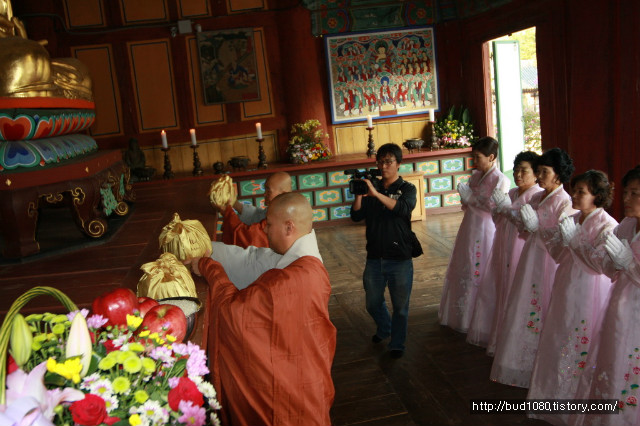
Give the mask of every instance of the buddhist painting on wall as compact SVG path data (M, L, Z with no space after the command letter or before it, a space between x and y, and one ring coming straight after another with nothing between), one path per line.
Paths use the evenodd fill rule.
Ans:
M438 109L438 88L435 58L433 28L428 27L401 30L344 34L325 37L333 123L363 120L369 115L373 117L389 117L424 113L431 109Z
M260 100L260 93L257 72L255 46L252 28L218 31L211 31L196 33L205 101L206 105Z

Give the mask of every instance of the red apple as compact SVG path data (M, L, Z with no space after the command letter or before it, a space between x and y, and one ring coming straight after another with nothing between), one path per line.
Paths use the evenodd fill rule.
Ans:
M141 296L142 297L138 297L139 307L139 309L141 317L144 317L149 310L153 307L159 305L159 303L154 299L149 297Z
M187 320L185 315L180 307L168 304L160 304L151 308L145 315L141 324L135 332L140 333L141 331L148 330L152 333L156 332L162 336L169 334L175 337L177 342L182 342L186 336Z
M127 288L116 288L115 290L105 293L93 300L92 307L93 314L101 315L109 320L107 325L127 327L126 314L133 315L135 310L139 309L137 297L133 291Z

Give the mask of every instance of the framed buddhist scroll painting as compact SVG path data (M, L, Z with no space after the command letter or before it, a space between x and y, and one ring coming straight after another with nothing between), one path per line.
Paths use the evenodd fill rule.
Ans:
M434 36L432 27L417 28L363 33L351 33L325 37L325 43L328 70L333 123L338 123L362 120L369 116L390 117L425 113L432 109L439 109Z
M260 100L260 93L257 72L254 32L252 28L201 32L197 34L197 40L205 105L250 101Z

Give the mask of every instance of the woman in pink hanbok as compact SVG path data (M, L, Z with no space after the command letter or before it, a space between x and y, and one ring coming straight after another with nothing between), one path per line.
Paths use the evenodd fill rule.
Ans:
M605 245L607 237L618 224L604 209L611 205L613 190L606 175L599 171L591 170L574 178L571 183L573 208L580 211L564 220L559 224L564 248L560 255L548 311L541 335L532 373L528 399L574 399L581 374L592 366L587 363L587 355L591 350L590 345L599 331L601 318L612 284L610 276L614 276L615 268L605 269L603 259L606 255ZM570 417L568 413L538 413L530 417L540 418L554 425L565 425Z
M495 167L499 143L491 137L480 138L473 146L472 155L476 168L473 172L468 185L460 182L458 189L465 214L459 229L445 278L439 312L440 323L463 333L467 331L472 315L475 302L477 287L487 266L487 259L493 240L495 228L490 212L495 206L491 198L493 191L497 186L505 193L509 184L508 179Z
M606 414L602 413L580 414L571 417L568 423L579 425L640 425L640 331L640 243L640 165L623 176L623 193L625 218L607 239L605 247L609 256L604 258L605 264L611 262L619 271L604 312L600 331L592 344L587 363L594 366L582 375L576 398L617 400L618 414Z
M558 225L561 214L573 213L570 197L561 185L569 180L574 168L571 160L567 153L557 147L543 153L537 164L537 178L539 186L544 190L534 195L530 203L523 206L520 211L525 228L530 234L525 243L517 267L507 305L502 334L498 337L495 355L490 377L494 381L520 387L528 387L539 338L547 311L554 277L557 267L555 258L562 247Z
M487 354L493 355L495 348L495 337L500 327L506 303L506 299L524 243L527 233L523 231L521 222L519 218L519 210L522 205L527 204L535 193L543 190L536 184L535 169L535 163L539 157L537 153L529 151L518 153L514 160L514 180L517 187L511 189L507 195L498 188L494 189L492 198L497 207L493 210L493 218L496 229L488 263L488 268L479 285L472 319L467 336L467 342L473 344L487 348Z

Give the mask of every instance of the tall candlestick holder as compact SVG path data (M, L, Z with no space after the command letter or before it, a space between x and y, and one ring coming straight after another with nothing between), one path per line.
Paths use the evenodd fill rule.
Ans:
M168 153L170 149L171 148L164 148L164 147L160 149L164 152L164 171L163 178L166 179L170 179L174 177L174 172L173 174L170 159Z
M366 130L368 130L368 142L367 146L368 148L367 153L367 157L370 158L376 155L375 145L372 133L373 127L367 127Z
M266 157L266 155L262 144L264 140L264 138L259 138L255 140L259 143L259 146L258 157L259 161L257 167L260 168L267 168Z
M440 149L440 146L436 136L435 129L435 121L430 121L429 123L431 131L431 143L430 150L432 151Z
M192 172L193 176L199 176L203 174L203 171L201 167L201 163L198 154L197 150L198 144L192 144L191 147L193 150L193 164L194 168Z

